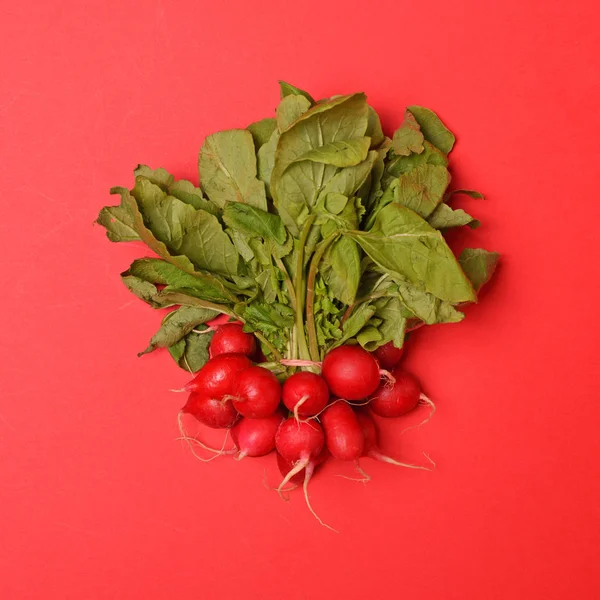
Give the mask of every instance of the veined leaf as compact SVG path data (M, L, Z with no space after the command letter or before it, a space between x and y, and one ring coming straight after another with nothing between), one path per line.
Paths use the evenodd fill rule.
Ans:
M266 212L248 205L231 202L225 209L223 215L223 219L228 226L235 230L237 230L252 236L256 236L271 240L281 245L285 243L287 234L281 218L277 215Z
M235 301L234 291L229 291L218 277L210 273L195 273L194 275L187 273L176 266L164 260L154 258L136 259L127 271L121 275L127 285L124 279L132 277L153 285L164 285L175 289L184 290L189 294L212 302L225 303ZM159 302L163 300L155 297L152 302Z
M258 177L265 184L266 192L271 197L270 185L272 173L274 167L275 153L279 139L279 132L276 128L273 132L267 143L264 144L259 150L257 154L257 159Z
M345 322L342 329L342 337L338 339L335 343L331 345L330 350L343 344L347 341L355 337L368 322L375 313L376 311L375 307L367 302L362 304L356 308L350 316Z
M472 286L440 233L434 229L416 213L400 204L393 203L380 210L376 217L374 226L370 232L350 232L346 234L357 241L374 262L385 272L405 278L414 283L422 283L428 292L441 299L453 303L476 301L476 296Z
M319 267L321 275L335 297L346 305L350 305L354 303L360 280L361 273L360 268L360 252L355 241L346 237L341 237L334 241L329 247L325 253Z
M468 225L473 229L480 226L480 222L461 209L453 209L446 204L442 202L427 219L429 224L436 229L443 229Z
M123 242L138 241L141 239L135 227L134 216L131 211L129 203L125 199L125 195L129 196L129 190L122 188L111 188L111 194L117 193L121 194L121 200L120 205L103 207L96 222L106 229L108 239L113 242Z
M366 159L371 142L369 136L357 139L332 142L328 144L312 149L295 159L291 164L302 161L309 161L326 164L333 165L337 167L348 167L357 165Z
M455 142L455 137L450 130L446 127L435 113L429 109L415 105L408 108L417 121L426 140L430 142L446 155L451 151Z
M158 348L164 348L169 347L175 344L194 329L197 325L202 324L218 316L217 312L203 308L188 306L183 306L171 312L164 318L161 326L157 333L153 336L147 348L138 355L148 354Z
M214 333L213 331L204 332L199 334L192 331L176 343L168 348L169 352L177 364L183 369L189 372L195 373L200 370L209 359L209 346ZM206 326L199 325L193 329L206 330Z
M462 267L467 276L470 280L475 290L479 291L483 285L489 281L493 274L497 266L500 256L497 252L492 252L481 249L472 249L466 248L461 254L459 260Z
M319 194L336 174L338 168L333 165L304 161L292 164L299 157L316 148L338 141L346 141L364 137L367 125L368 110L364 93L334 99L314 106L298 118L291 127L281 134L275 155L275 164L271 179L271 192L276 207L285 224L295 237L299 234L298 221L302 215L306 215L315 204Z
M298 95L288 95L282 99L276 110L276 119L279 132L283 132L285 131L310 108L311 104L304 96Z
M286 82L279 80L280 94L282 99L290 95L298 95L302 96L308 100L312 106L316 102L309 93Z
M393 139L393 147L395 155L404 156L408 156L412 153L421 154L424 150L424 137L421 131L420 127L412 113L407 110L404 117L404 121L394 134Z
M399 177L398 184L394 201L399 203L411 209L424 218L428 217L442 201L445 192L450 182L450 173L445 167L426 164L415 168Z
M247 128L250 132L254 140L256 150L258 151L263 145L267 143L277 127L277 123L275 118L267 118L251 123Z
M368 121L366 133L365 135L371 138L371 148L377 148L385 141L385 136L382 130L380 119L376 111L370 106L368 106Z
M266 195L264 185L257 177L257 167L254 140L249 130L234 129L220 132L207 136L201 149L199 160L199 166L201 177L201 186L208 196L218 207L223 208L228 202L235 201L249 204L263 210L267 210Z

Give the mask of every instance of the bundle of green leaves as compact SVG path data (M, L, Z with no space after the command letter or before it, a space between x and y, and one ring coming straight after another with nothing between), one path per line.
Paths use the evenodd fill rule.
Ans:
M452 227L480 225L470 215L449 205L455 194L483 197L470 190L449 191L448 156L456 139L433 111L419 106L407 107L402 124L390 139L383 133L379 117L362 92L318 101L294 86L281 82L281 100L274 115L243 128L218 132L206 137L199 154L200 187L185 180L177 180L165 170L138 165L133 189L113 188L110 193L120 195L120 204L103 208L98 219L112 242L143 241L154 256L135 260L121 278L130 291L154 308L178 307L167 314L145 353L165 346L181 367L196 372L206 362L211 334L205 324L221 314L244 323L244 330L256 333L267 361L276 362L283 358L319 361L330 350L342 344L359 344L369 351L389 342L401 348L407 331L422 325L462 321L461 305L477 301L477 294L493 273L500 255L481 249L467 249L455 258L442 233Z

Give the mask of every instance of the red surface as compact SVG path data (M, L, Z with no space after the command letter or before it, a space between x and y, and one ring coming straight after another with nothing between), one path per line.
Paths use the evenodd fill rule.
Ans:
M0 140L2 272L0 434L0 596L4 599L283 599L594 599L600 596L597 556L600 505L598 370L598 254L599 9L593 0L508 0L499 5L478 1L298 3L251 2L37 2L4 4L1 22ZM277 78L284 78L320 96L365 89L389 130L398 124L405 104L420 103L438 111L460 138L452 158L455 185L481 188L488 200L462 200L485 225L455 241L502 251L503 263L496 280L463 324L420 331L408 353L408 363L440 407L432 423L387 450L416 461L424 449L439 462L435 473L406 471L364 460L373 480L367 487L332 476L352 469L332 462L313 483L312 502L324 519L342 532L337 536L314 522L297 493L287 505L261 485L265 465L272 483L278 474L273 458L200 464L176 440L175 415L183 399L166 391L187 380L164 353L136 359L161 317L128 294L117 276L140 251L139 247L110 245L93 221L111 185L129 185L133 166L142 161L196 179L196 155L204 135L217 129L242 125L267 114L277 105Z

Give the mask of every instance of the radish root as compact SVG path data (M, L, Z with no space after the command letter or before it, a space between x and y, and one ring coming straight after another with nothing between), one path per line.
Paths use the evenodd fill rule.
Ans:
M277 491L280 497L285 500L284 496L282 495L282 491L284 487L291 479L295 475L301 471L306 468L310 461L309 458L305 458L298 461L294 467L287 474L279 485Z
M197 459L203 462L209 462L222 455L230 453L230 451L226 451L225 448L229 434L229 430L227 430L221 449L219 450L206 445L196 438L190 437L186 432L183 426L182 415L181 410L178 414L178 426L181 437L176 439L178 439L186 442L192 453ZM192 445L192 442L205 450L213 453L216 455L207 459L199 456L195 451Z
M306 395L301 398L296 404L293 411L294 417L298 422L300 421L299 414L299 408L308 400L309 396Z
M371 481L371 477L364 471L360 465L359 459L358 461L357 459L355 469L356 471L364 477L358 478L349 477L344 475L338 474L336 476L346 479L351 481L358 482L365 484Z
M379 373L382 378L386 380L386 384L388 385L392 385L396 383L396 380L392 373L384 369L379 369Z
M414 469L421 470L431 471L432 469L428 467L424 466L416 465L408 463L404 463L396 460L390 457L385 455L378 451L373 450L368 453L369 457L379 461L397 466ZM432 465L435 469L435 464L427 454L423 453L427 459Z
M436 411L436 406L432 400L427 397L424 393L421 392L418 405L425 406L429 406L429 414L424 420L419 423L415 425L410 426L402 430L399 435L401 435L408 431L416 428L418 429L430 421Z
M266 489L270 491L277 491L277 488L275 488L269 485L267 481L267 477L266 468L264 471L263 480L263 484ZM294 484L291 488L281 489L282 493L290 492L298 488L298 485ZM283 496L284 501L289 502L289 497L287 496Z
M322 520L314 510L311 505L309 498L308 491L308 485L314 471L314 463L310 462L306 467L305 475L303 485L303 490L306 504L308 508L311 513L323 527L325 527L336 533L339 533L339 531L322 521Z

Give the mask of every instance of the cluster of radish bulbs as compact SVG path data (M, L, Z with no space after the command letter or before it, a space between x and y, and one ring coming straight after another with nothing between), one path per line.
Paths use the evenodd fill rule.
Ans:
M260 360L256 340L252 334L244 332L241 323L229 323L217 326L210 344L210 358L183 390L191 392L179 416L182 437L187 441L217 455L229 454L238 459L246 457L261 457L275 450L282 480L277 489L280 495L292 488L286 486L302 486L308 507L318 520L325 525L311 507L308 495L308 485L316 468L332 456L340 460L355 462L357 469L365 475L358 462L363 456L400 466L422 469L426 467L399 462L381 453L378 446L378 430L371 413L388 418L404 415L421 403L427 403L434 410L433 404L422 392L415 378L398 366L403 351L390 344L381 347L372 354L357 345L344 345L331 350L320 364L306 361L282 361L284 365L299 368L282 383L272 371L252 360ZM196 437L190 437L182 429L181 414L189 414L206 427L229 430L235 448L227 450L211 448Z

